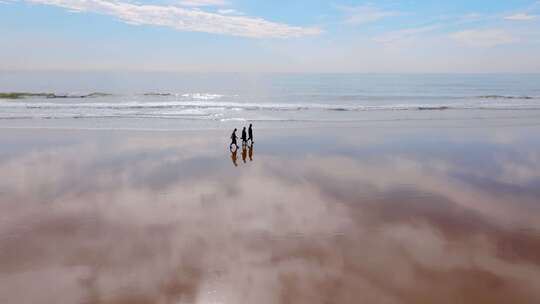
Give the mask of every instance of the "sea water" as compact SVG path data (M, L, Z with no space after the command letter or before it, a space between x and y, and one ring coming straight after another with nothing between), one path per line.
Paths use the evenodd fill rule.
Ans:
M0 92L19 92L18 98L0 98L0 127L151 129L220 128L250 122L267 127L296 126L310 123L359 124L372 122L423 121L433 124L449 120L459 125L463 120L472 121L490 120L506 123L540 123L540 74L303 74L230 74L121 72L0 72Z

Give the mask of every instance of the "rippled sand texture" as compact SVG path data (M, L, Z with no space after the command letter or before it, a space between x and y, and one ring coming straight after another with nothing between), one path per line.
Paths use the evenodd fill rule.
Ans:
M236 168L227 149L228 132L144 132L3 130L0 134L0 303L296 303L540 303L540 139L538 129L523 127L492 130L358 129L336 136L345 129L258 131L252 161L238 152Z

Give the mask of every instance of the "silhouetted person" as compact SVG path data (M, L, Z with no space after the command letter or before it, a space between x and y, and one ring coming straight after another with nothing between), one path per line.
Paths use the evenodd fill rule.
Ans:
M235 145L236 149L238 149L237 140L238 136L237 138L236 132L237 130L236 127L231 135L231 141L230 148L232 151L232 146Z
M237 149L233 151L231 149L231 159L235 167L239 166L238 165L237 162Z
M249 147L249 157L250 161L253 161L253 154L254 148L253 141Z
M245 164L246 162L247 152L246 145L242 145L242 159Z
M244 127L242 131L242 137L241 135L242 143L243 145L247 144L247 137L246 128Z
M249 125L248 134L248 140L250 140L252 144L254 143L253 139L253 135L252 124Z

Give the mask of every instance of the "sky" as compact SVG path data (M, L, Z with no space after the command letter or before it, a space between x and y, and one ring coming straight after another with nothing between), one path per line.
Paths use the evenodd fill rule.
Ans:
M209 72L301 72L350 73L493 73L497 72L540 73L540 0L456 0L452 1L400 0L366 1L281 0L263 1L229 0L0 0L0 70L99 70Z

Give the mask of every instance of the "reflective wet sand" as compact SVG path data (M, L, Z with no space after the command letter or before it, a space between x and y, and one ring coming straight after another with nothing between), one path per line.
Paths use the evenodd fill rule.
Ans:
M540 133L537 127L453 129L321 129L258 130L255 145L231 154L228 150L228 131L177 132L0 130L0 303L395 303L540 303Z

